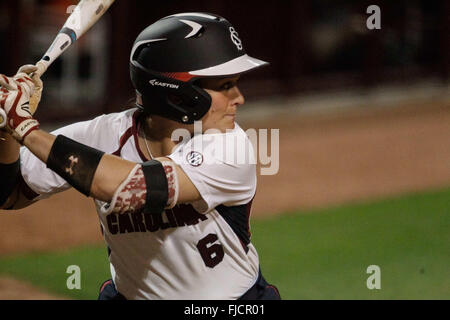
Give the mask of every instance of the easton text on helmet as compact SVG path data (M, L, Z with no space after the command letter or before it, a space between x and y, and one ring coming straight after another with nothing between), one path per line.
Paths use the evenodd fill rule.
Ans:
M179 85L172 84L168 83L161 82L156 79L153 79L148 82L153 86L159 86L168 88L177 89L179 88Z

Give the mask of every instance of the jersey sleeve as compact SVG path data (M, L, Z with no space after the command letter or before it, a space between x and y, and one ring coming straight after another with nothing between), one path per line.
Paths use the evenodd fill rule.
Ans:
M202 213L206 213L219 205L232 206L247 204L253 199L256 191L256 163L252 144L242 129L239 128L230 133L216 134L205 134L196 136L184 144L180 146L169 156L176 164L180 166L195 186L201 195L202 200L193 203L194 208Z
M77 123L66 126L51 132L54 136L60 134L79 142L107 153L112 153L117 149L120 143L119 138L121 134L131 123L130 117L126 113L116 113L100 116L92 120ZM65 180L51 170L47 168L45 163L32 154L27 148L22 147L20 151L21 173L25 182L32 191L39 196L34 199L38 200L46 198L53 194L67 190L71 187Z

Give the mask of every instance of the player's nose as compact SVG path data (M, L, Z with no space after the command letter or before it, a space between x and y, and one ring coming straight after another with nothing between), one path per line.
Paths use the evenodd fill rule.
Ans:
M237 107L244 104L245 103L245 99L241 92L237 86L234 86L231 90L231 103L232 105Z

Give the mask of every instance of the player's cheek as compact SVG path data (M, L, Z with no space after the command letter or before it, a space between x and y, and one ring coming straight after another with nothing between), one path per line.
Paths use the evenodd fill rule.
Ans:
M222 97L216 94L215 94L213 95L212 96L212 102L210 110L212 114L216 114L222 111L223 109L223 104Z
M229 100L227 96L222 92L218 91L209 91L208 93L210 94L212 101L211 107L208 113L212 122L217 124L219 120L219 122L225 118L226 113L228 106Z

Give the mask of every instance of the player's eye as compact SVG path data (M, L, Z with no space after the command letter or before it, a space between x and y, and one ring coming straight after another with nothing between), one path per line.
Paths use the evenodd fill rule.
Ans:
M235 86L237 84L231 81L230 81L228 82L227 82L220 87L221 90L229 90Z

